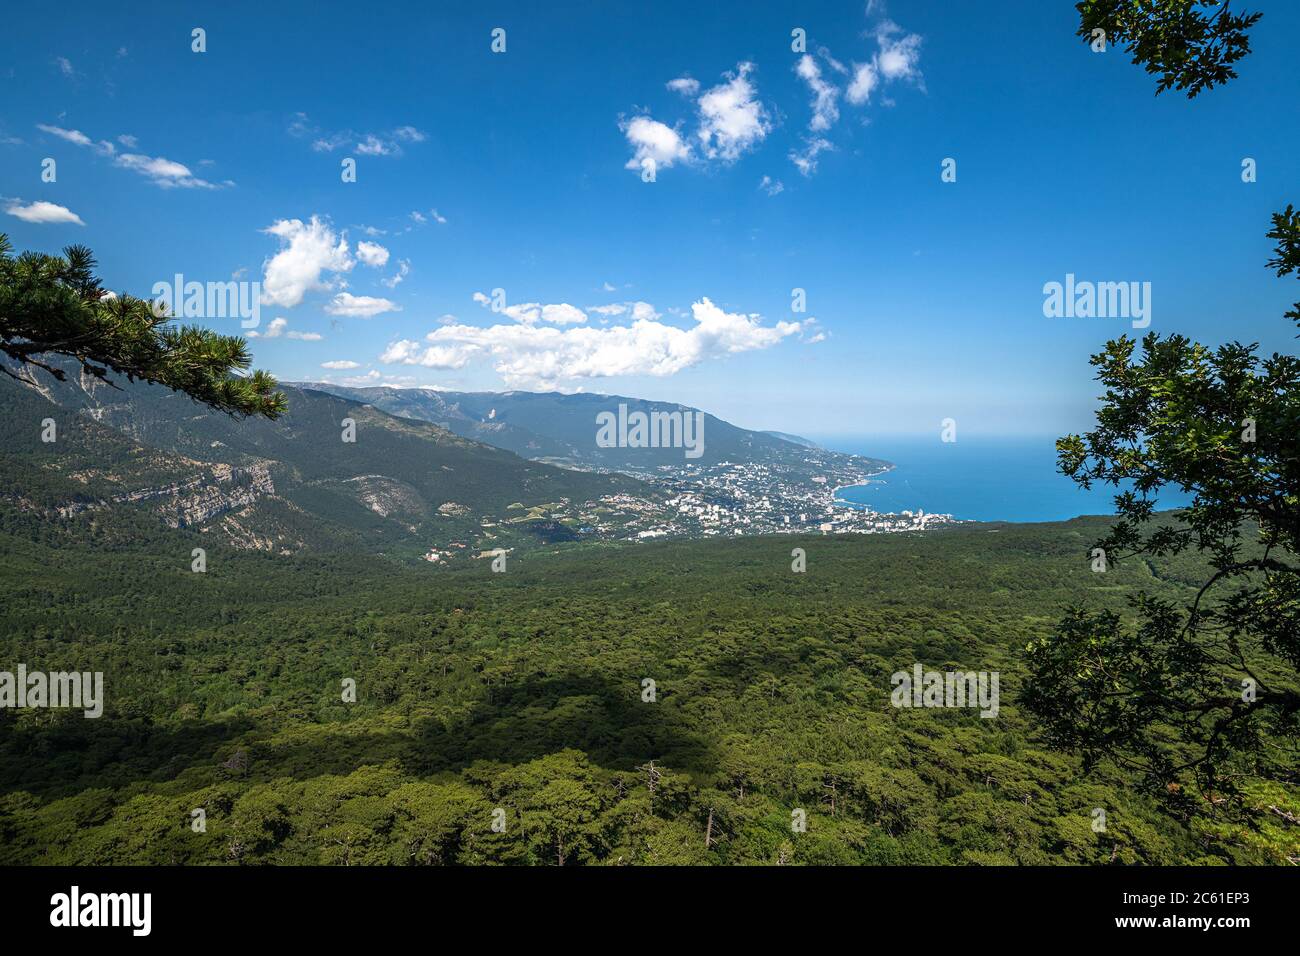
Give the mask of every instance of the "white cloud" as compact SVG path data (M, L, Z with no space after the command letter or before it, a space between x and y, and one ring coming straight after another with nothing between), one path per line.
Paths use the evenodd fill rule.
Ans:
M775 196L783 192L785 187L782 182L778 180L773 180L769 175L763 175L758 188L770 196Z
M38 129L79 146L93 149L102 155L111 156L115 154L115 148L112 143L103 140L96 142L79 130L63 128L46 124L37 124Z
M759 315L726 312L704 297L692 305L693 326L684 330L646 317L629 324L600 328L585 326L567 328L523 323L500 324L485 328L462 325L447 326L430 331L425 339L441 351L433 353L409 339L393 343L381 357L381 361L413 365L435 360L445 367L459 367L477 355L489 356L495 370L509 386L553 388L566 381L624 375L668 376L699 363L749 351L768 348L801 331L800 323L784 322L764 326Z
M350 128L333 132L323 131L312 122L306 113L299 112L294 115L286 131L296 138L314 137L311 144L312 150L320 152L331 152L351 145L360 155L393 156L402 154L401 142L420 143L428 138L426 133L411 125L403 125L383 134L367 133L360 137Z
M923 78L919 68L920 48L923 40L919 35L906 33L895 23L886 19L874 30L879 50L868 63L854 64L853 78L845 94L847 100L854 105L865 105L882 82L905 80L924 88Z
M160 157L153 157L137 154L122 154L116 158L117 164L141 174L162 188L192 188L215 189L220 188L215 184L197 177L183 164Z
M333 370L351 370L361 367L359 362L348 360L334 360L321 363L322 368Z
M804 176L811 176L817 167L817 156L824 151L833 151L834 147L826 138L811 138L805 141L804 150L792 150L789 155L790 159Z
M398 261L398 271L393 276L381 280L381 283L390 289L396 288L410 272L410 260L402 259Z
M765 138L771 127L766 110L756 97L756 91L748 78L753 69L753 63L741 62L729 77L728 81L712 88L702 95L698 101L700 124L697 134L706 156L730 163Z
M307 332L302 332L294 330L287 331L288 321L282 317L276 317L261 332L251 331L245 334L250 338L256 338L273 339L283 337L291 340L308 341L321 341L323 337L319 333Z
M195 176L184 164L161 157L155 157L134 153L117 154L116 149L112 143L105 140L95 141L79 130L70 130L46 124L38 124L37 128L81 147L90 148L102 156L110 157L120 167L136 172L162 188L190 188L217 189L221 186ZM119 142L134 148L135 137L124 135L119 137ZM221 185L234 185L227 181Z
M71 223L83 226L85 225L81 218L66 207L45 201L37 201L24 205L18 200L11 200L6 207L6 213L28 223L41 224Z
M692 97L699 91L700 85L699 80L684 76L671 80L666 84L666 88L671 91L679 93L685 96Z
M381 245L363 240L356 244L357 258L365 265L376 268L381 268L387 264L390 255L389 250Z
M382 156L391 155L398 151L396 145L380 139L373 134L367 134L362 141L356 144L356 152L363 155L378 155Z
M813 115L809 128L813 131L823 131L828 129L840 118L837 102L840 90L824 80L815 60L810 54L804 54L795 67L796 74L807 83L814 96L812 105Z
M877 66L873 63L854 64L854 78L848 87L845 95L847 100L854 105L861 105L868 102L872 93L878 82Z
M423 346L418 342L411 340L399 340L390 344L380 356L378 361L388 364L420 365L431 368L454 369L463 368L478 349L478 346Z
M583 310L568 303L548 304L530 302L503 306L500 313L522 324L532 325L541 322L557 325L582 324L588 322L588 317ZM472 296L474 300L486 308L490 307L491 300L485 293L477 292Z
M70 78L75 76L76 72L70 61L65 57L60 56L55 59L55 63L63 75Z
M282 249L263 263L263 303L290 308L299 305L308 291L332 291L333 287L321 279L323 272L348 272L356 264L350 255L346 240L338 236L314 215L306 225L299 219L279 220L263 231L278 238Z
M314 140L311 147L315 152L330 152L350 144L354 136L349 132L331 134Z
M119 143L124 146L130 149L134 149L138 148L138 141L135 136L127 134L122 134L117 137Z
M619 124L634 152L633 156L625 165L626 169L641 170L646 159L652 160L656 169L666 169L678 162L690 161L690 149L676 130L646 116L636 116L632 120Z
M900 27L891 21L886 20L877 29L876 34L880 49L877 59L877 63L880 74L887 80L904 79L919 83L922 79L918 64L922 38L916 34L904 34Z
M430 210L430 213L433 219L439 224L446 224L447 220L444 216L440 215L437 209L435 208Z
M818 55L822 57L834 71L840 74L848 74L848 68L842 63L833 57L827 48L823 46L818 48Z
M368 296L355 296L345 291L337 294L329 304L324 307L327 314L359 318L370 318L376 315L393 311L400 311L400 307L388 299Z
M586 310L604 316L621 316L626 315L635 320L652 320L660 318L660 313L649 303L642 301L628 301L593 307Z

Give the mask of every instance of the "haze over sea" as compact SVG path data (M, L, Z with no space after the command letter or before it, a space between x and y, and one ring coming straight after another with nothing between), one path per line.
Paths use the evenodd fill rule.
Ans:
M1114 514L1114 486L1098 485L1086 492L1057 471L1054 435L1036 438L960 435L955 443L941 442L937 429L934 437L914 438L895 436L811 439L833 450L885 459L896 466L867 485L841 489L836 498L842 502L867 507L880 512L917 511L952 515L962 520L1031 522L1062 520L1089 514ZM1159 496L1160 508L1180 507L1190 503L1191 496L1174 489Z

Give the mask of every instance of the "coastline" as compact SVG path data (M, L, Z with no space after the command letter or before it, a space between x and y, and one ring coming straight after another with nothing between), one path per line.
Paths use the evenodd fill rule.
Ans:
M858 509L870 510L868 505L841 498L840 493L845 490L862 487L868 487L874 479L881 475L887 474L895 469L896 465L891 463L879 471L863 475L860 481L849 484L835 486L831 492L832 504Z

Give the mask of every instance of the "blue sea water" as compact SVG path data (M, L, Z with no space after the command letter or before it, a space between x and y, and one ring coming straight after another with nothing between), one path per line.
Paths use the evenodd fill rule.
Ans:
M845 503L867 506L878 512L917 511L952 515L962 520L1029 522L1064 520L1082 515L1113 514L1116 488L1098 485L1086 492L1057 471L1055 437L1031 438L960 436L958 441L944 444L936 434L933 438L866 437L813 439L833 450L889 460L897 467L865 485L842 489L836 497ZM1173 508L1189 504L1190 496L1174 490L1161 494L1159 508Z

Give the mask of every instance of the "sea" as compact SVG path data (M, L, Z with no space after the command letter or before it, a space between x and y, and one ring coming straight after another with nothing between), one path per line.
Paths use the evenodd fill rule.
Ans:
M960 520L1028 522L1067 520L1078 516L1115 514L1114 501L1118 488L1098 485L1086 492L1057 470L1055 436L1038 438L963 436L948 444L935 437L922 439L893 436L849 438L810 438L829 449L891 461L896 467L865 484L840 489L835 496L839 502L883 512L922 511L935 514L949 514ZM1161 510L1189 505L1191 496L1175 489L1162 492L1157 503Z

